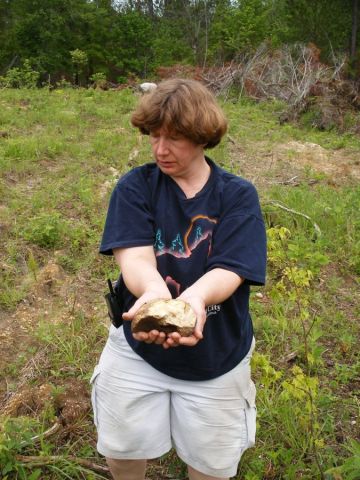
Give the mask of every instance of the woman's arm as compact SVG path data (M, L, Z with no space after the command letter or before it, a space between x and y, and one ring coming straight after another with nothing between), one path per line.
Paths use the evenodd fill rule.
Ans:
M202 276L192 285L183 292L179 297L191 305L196 314L197 320L193 335L189 337L182 337L176 332L169 335L163 346L166 348L170 346L182 345L193 346L197 344L203 337L203 331L206 320L206 306L214 304L221 303L229 298L245 280L234 272L220 268L214 268Z
M220 268L214 268L201 277L191 286L181 294L181 298L190 297L200 297L203 301L205 306L221 303L230 297L237 289L243 281L242 277L231 271Z
M131 309L123 314L123 319L131 322L137 310L147 301L160 298L171 299L171 295L166 284L157 269L154 251L152 246L145 246L143 247L137 247L113 249L115 259L121 270L124 281L128 289L137 299ZM166 333L153 330L150 332L141 332L133 334L135 339L149 343L163 344L166 338Z
M113 253L116 261L120 268L126 285L130 292L139 299L145 293L150 291L157 292L160 298L167 298L170 294L165 282L161 276L157 269L155 254L152 246L146 246L142 247L122 248L113 249Z
M197 317L197 323L193 334L189 337L182 337L176 332L167 336L162 332L155 330L134 334L134 338L143 342L162 344L164 348L174 347L180 344L190 346L197 344L203 337L202 333L206 320L206 305L221 303L231 296L244 280L233 272L218 267L206 273L178 297L191 305ZM166 284L157 269L154 251L152 246L143 247L121 248L113 250L115 259L121 270L126 285L130 292L138 298L131 309L123 314L124 320L132 320L137 310L146 302L153 299L163 298L170 299L171 295Z

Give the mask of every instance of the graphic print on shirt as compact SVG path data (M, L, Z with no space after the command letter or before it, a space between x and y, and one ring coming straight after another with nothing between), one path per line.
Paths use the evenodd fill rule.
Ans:
M209 245L208 255L210 254L211 242L213 229L218 220L204 215L197 215L191 219L189 227L183 236L178 231L169 245L165 245L162 236L161 228L157 230L154 244L154 248L156 256L167 255L165 254L171 255L177 258L189 258L201 242L208 241Z
M176 299L181 293L181 287L180 283L176 282L171 276L167 276L165 279L165 282L168 287L170 291L170 292L174 292Z

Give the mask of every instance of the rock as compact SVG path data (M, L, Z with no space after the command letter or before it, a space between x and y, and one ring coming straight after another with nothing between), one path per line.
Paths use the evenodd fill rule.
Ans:
M139 88L142 93L149 93L153 91L157 88L157 84L156 83L148 82L144 82L139 85Z
M182 336L190 336L194 329L196 322L196 316L189 304L180 299L172 300L167 300L161 299L159 300L153 300L146 303L140 308L132 321L131 327L133 333L140 332L147 332L153 329L167 333L178 332Z

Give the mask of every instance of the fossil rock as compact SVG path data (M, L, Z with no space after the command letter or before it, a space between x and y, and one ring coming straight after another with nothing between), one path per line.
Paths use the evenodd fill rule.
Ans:
M149 301L140 308L132 321L131 327L133 333L140 332L147 332L155 329L166 333L177 332L182 336L190 336L194 329L196 321L196 316L189 304L179 299L175 299L168 300L161 299Z

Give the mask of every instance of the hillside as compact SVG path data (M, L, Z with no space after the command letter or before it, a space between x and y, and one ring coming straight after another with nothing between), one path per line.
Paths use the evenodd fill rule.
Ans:
M3 89L0 94L0 230L3 246L0 252L0 413L3 423L0 432L0 468L5 479L108 478L104 461L95 452L96 439L90 408L90 375L105 342L109 323L103 297L107 278L117 278L117 269L112 259L100 257L97 251L111 190L118 178L132 167L151 160L147 139L142 137L130 126L129 117L138 97L132 90L110 91L61 89L36 91ZM252 310L256 331L257 351L253 359L254 374L258 390L258 438L256 447L245 453L237 480L307 479L324 478L338 480L359 479L360 425L359 411L360 375L359 340L360 294L359 285L360 263L360 137L292 125L280 125L278 119L283 107L279 102L257 103L229 99L223 106L231 124L226 140L209 155L222 166L252 181L258 189L268 229L269 249L268 283L266 287L253 289ZM172 453L150 464L147 477L152 480L185 478L183 466Z

